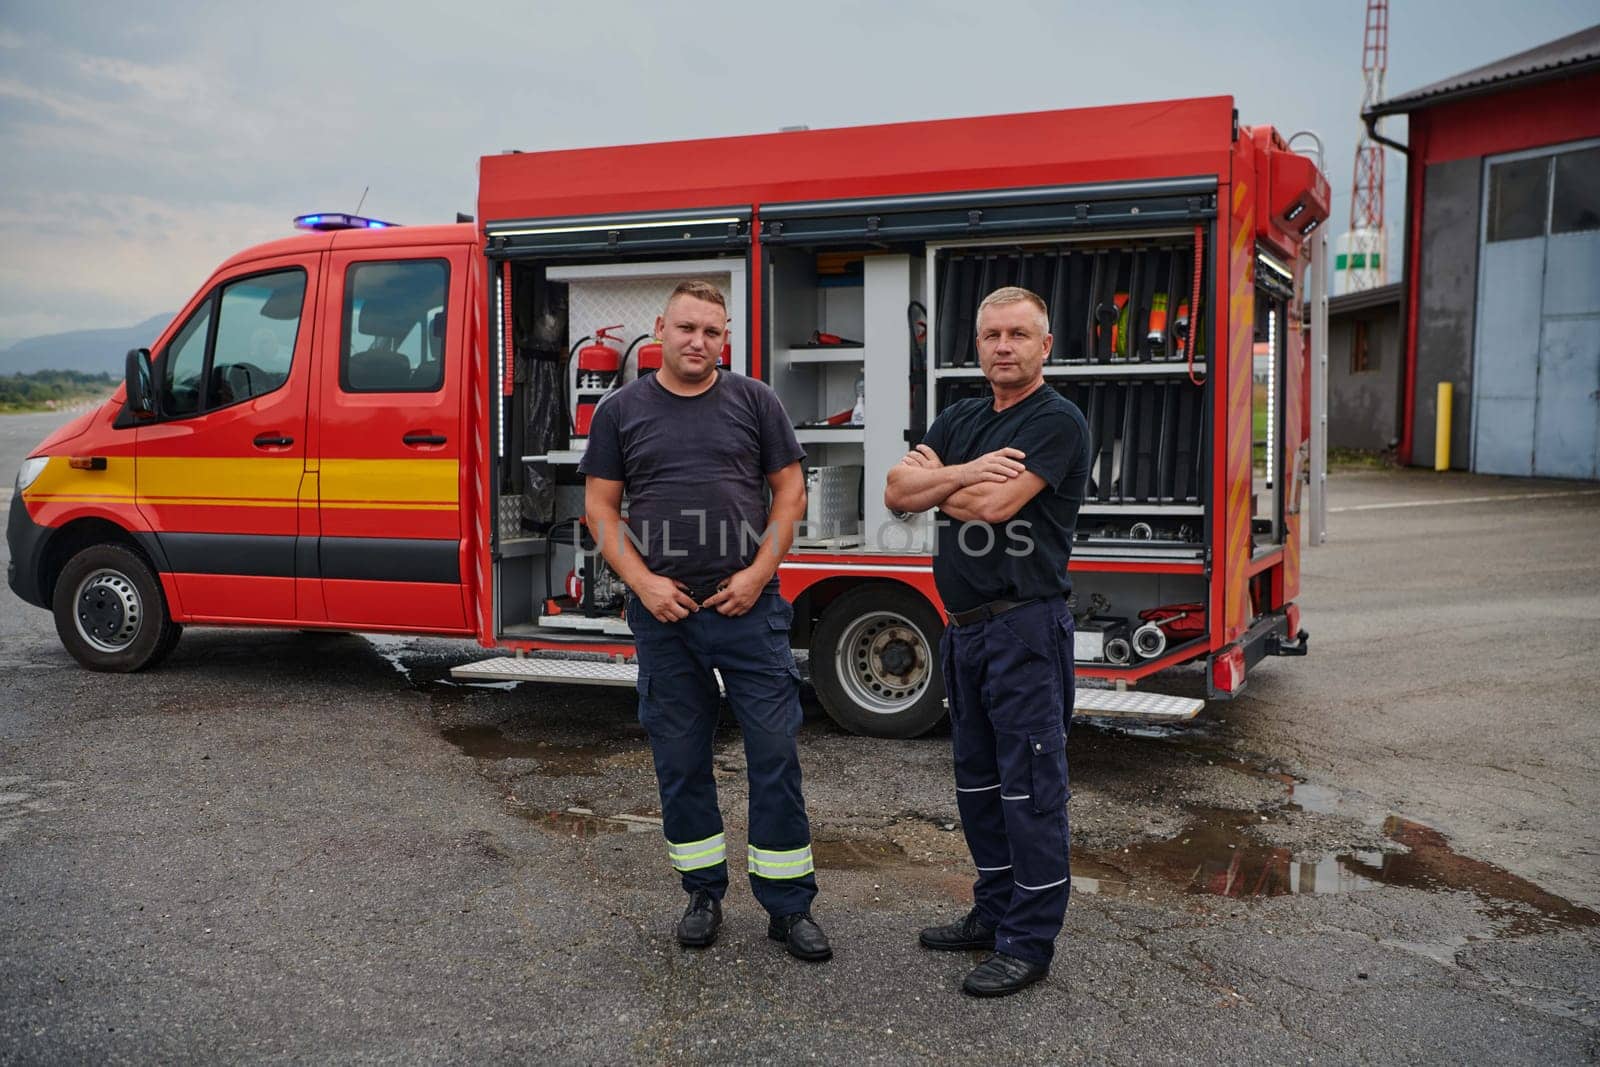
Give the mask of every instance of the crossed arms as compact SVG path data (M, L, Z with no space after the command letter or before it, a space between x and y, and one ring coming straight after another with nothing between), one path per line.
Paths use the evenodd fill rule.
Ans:
M1008 447L984 454L966 464L946 466L929 446L920 444L889 471L884 499L886 507L898 512L920 512L937 507L956 520L964 522L1006 523L1019 509L1048 485L1044 479L1023 467L1024 452Z

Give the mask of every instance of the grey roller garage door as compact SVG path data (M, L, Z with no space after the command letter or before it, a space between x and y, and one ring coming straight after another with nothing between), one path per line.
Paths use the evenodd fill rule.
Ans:
M1484 473L1600 479L1600 143L1489 160L1485 196L1473 402L1473 468Z

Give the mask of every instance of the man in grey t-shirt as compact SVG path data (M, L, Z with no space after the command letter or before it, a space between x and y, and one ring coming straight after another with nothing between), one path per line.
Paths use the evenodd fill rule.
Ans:
M587 476L586 519L607 561L632 592L627 611L639 665L639 715L652 743L669 857L690 899L675 933L685 947L708 947L717 937L728 879L725 841L712 770L712 739L718 715L717 670L743 731L750 788L747 863L753 893L770 915L768 934L798 958L818 962L832 956L827 937L809 913L816 885L795 737L801 722L797 671L788 641L793 609L778 594L776 572L805 508L803 452L777 396L762 382L716 368L728 332L725 299L713 285L690 280L677 285L655 327L663 347L662 368L619 389L597 408L580 471ZM626 522L620 512L624 491L630 500Z

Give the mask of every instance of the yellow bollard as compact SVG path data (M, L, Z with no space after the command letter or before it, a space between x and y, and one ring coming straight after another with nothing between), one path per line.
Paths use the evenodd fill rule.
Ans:
M1451 425L1452 407L1452 382L1443 381L1438 384L1436 411L1437 415L1436 426L1435 471L1447 471L1450 466Z

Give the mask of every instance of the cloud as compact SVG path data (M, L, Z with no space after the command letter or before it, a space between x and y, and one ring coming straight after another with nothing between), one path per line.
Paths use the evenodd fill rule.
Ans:
M135 195L85 197L68 195L57 198L39 198L0 209L0 244L7 252L0 260L0 348L37 333L132 324L159 310L175 310L189 299L224 260L244 247L289 234L288 220L252 203L222 202L198 214L156 199ZM60 269L40 270L42 263L58 264Z
M692 8L611 0L529 5L523 0L486 0L454 8L386 3L231 5L185 0L138 6L89 0L63 5L0 2L0 308L0 342L35 328L42 315L77 326L123 325L180 303L232 250L288 233L288 218L303 211L349 209L370 184L367 212L405 222L441 221L474 207L477 157L509 148L546 149L769 131L788 124L851 125L1213 94L1234 94L1243 120L1323 133L1336 203L1332 234L1342 231L1360 93L1361 5L1238 6L1202 19L1176 0L1132 0L1113 8L1038 2L1004 6L925 0L915 8L826 0L797 8L735 0L702 0ZM1518 7L1486 0L1415 0L1394 10L1390 84L1404 90L1591 23L1592 1L1554 0ZM1398 192L1390 198L1390 231L1399 234Z
M122 88L134 90L154 102L165 105L175 103L196 104L204 94L206 79L198 69L179 65L151 66L111 57L76 55L69 58L84 74L93 79L112 83Z
M68 124L71 136L82 136L84 126L94 133L104 135L113 129L103 111L88 101L58 92L51 92L12 78L0 77L0 98L31 106L35 114L42 113L50 119ZM25 120L21 125L29 125Z

